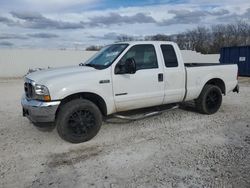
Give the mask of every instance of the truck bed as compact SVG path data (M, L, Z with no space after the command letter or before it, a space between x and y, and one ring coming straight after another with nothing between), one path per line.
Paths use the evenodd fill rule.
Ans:
M186 100L190 100L194 99L198 97L203 87L206 83L208 80L215 79L220 79L225 83L226 93L233 90L237 84L237 78L236 80L237 72L237 65L232 64L224 65L226 64L202 63L185 63L186 73L186 87L187 91Z

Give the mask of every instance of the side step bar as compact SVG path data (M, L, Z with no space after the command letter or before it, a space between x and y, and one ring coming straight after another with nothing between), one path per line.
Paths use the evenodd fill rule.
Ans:
M145 114L139 115L135 117L129 116L125 116L117 114L114 114L113 117L116 118L124 120L128 120L132 121L139 120L149 117L150 117L161 114L167 111L179 108L179 105L175 105L177 106L174 106L170 108L165 110L159 111L150 112Z

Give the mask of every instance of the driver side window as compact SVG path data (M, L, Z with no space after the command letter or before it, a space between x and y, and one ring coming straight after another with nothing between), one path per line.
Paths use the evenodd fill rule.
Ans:
M153 45L149 44L145 44L141 45L136 45L130 48L128 51L122 58L118 64L124 64L127 59L132 58L135 60L136 66L136 70L158 68L158 64L156 55L155 48Z

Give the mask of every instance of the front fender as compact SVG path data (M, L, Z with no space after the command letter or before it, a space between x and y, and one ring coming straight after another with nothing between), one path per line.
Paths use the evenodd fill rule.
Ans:
M103 99L106 104L107 110L107 114L111 114L115 112L115 107L113 95L112 88L111 84L103 86L102 85L98 85L99 87L93 85L92 87L86 85L78 84L74 85L69 86L71 87L63 87L63 88L56 91L54 88L51 96L52 100L62 100L72 95L80 93L90 93L95 94L99 96Z

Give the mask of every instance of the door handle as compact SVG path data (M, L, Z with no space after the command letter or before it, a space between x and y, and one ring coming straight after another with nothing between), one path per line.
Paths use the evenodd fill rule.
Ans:
M159 82L163 82L163 73L159 73L158 76L158 80Z

